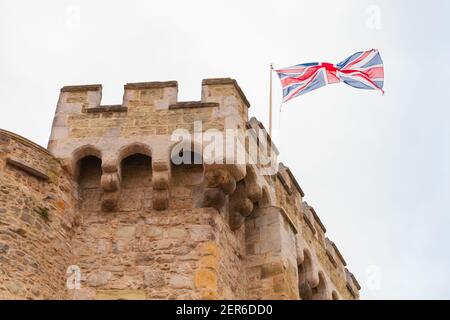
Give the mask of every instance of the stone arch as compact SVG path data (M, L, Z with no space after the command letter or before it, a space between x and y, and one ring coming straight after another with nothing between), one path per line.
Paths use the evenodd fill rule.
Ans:
M120 197L118 203L118 207L120 211L128 211L145 210L149 209L153 191L152 177L153 177L151 152L147 146L139 144L133 144L122 149L122 150L119 154L119 168L121 179L121 186Z
M152 151L148 145L139 142L135 142L124 146L119 149L118 154L117 162L119 175L122 182L125 178L125 187L126 189L130 177L129 172L126 172L124 178L124 164L126 169L132 164L136 165L140 164L144 166L146 161L149 165L148 172L144 172L143 178L150 174L150 181L151 179L151 170L152 172L151 163Z
M74 180L77 182L80 202L79 203L81 210L90 212L99 211L100 209L101 198L103 194L103 191L101 187L102 165L101 152L93 146L90 145L84 146L74 151L73 156L73 170Z
M95 157L101 160L102 158L102 153L98 148L93 145L87 144L89 145L84 145L80 147L79 147L72 152L72 157L71 172L75 180L79 179L80 169L80 160L89 156Z
M121 179L121 184L122 188L126 189L138 187L151 187L152 183L152 165L151 158L147 155L140 153L133 153L123 158L120 163Z
M312 289L313 294L312 297L313 300L326 300L330 299L328 292L328 286L326 278L323 272L324 271L319 271L318 274L319 282L317 286Z
M88 155L78 160L76 164L76 181L80 189L92 189L101 187L101 178L102 174L101 163L102 163L101 159L95 156Z
M170 165L171 177L170 181L171 199L170 206L173 208L180 209L189 208L195 206L200 206L203 196L205 167L204 167L202 155L194 145L188 143L182 146L178 145L173 146L170 151Z
M118 154L118 163L120 164L122 161L124 159L135 154L141 154L147 156L151 158L152 157L152 153L151 148L147 145L142 143L136 142L132 143L124 146L119 149Z

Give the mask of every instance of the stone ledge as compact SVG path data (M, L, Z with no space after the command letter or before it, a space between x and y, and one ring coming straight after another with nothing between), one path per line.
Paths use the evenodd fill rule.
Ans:
M303 212L303 219L311 230L314 235L316 232L316 231L308 216L307 216L305 212Z
M312 213L314 217L314 218L319 225L323 231L325 234L327 230L326 229L319 217L315 211L313 207L309 206L309 208Z
M199 101L188 101L184 102L178 102L175 104L168 105L170 110L188 108L206 108L219 107L219 104L217 103L207 103Z
M45 180L45 181L49 180L49 179L48 175L36 169L35 169L28 165L24 163L18 159L14 157L9 157L6 159L6 163L19 169L41 180Z
M288 195L292 195L292 190L287 183L285 179L279 171L277 174L277 176L281 183L284 188L288 194Z
M78 85L66 86L62 87L60 91L63 92L73 92L92 91L97 91L102 90L102 85L100 84L94 84L90 85Z
M355 292L349 283L347 283L346 286L348 290L354 298L357 298L357 296Z
M236 89L244 102L248 108L250 107L250 103L242 90L235 79L229 78L212 78L208 79L203 79L202 82L202 86L205 85L233 85Z
M286 170L294 185L302 197L306 196L305 195L303 191L297 181L295 177L292 173L290 169L291 168L286 167Z
M340 259L344 266L348 265L347 264L345 260L339 250L334 242L332 242L332 246L334 249L339 259Z
M352 272L351 277L351 278L354 284L358 290L361 290L361 287L359 283L356 279L354 275L353 274Z
M358 291L362 288L352 273L346 268L345 269L345 275L346 279L347 287L349 290L354 292L353 286L351 285L354 285Z
M88 113L92 113L111 112L127 112L128 110L128 108L121 105L105 105L101 106L92 108L87 108L83 110L83 112Z
M331 252L326 248L325 250L326 254L330 261L333 265L336 269L337 267L337 263L333 256Z
M132 83L128 83L124 85L124 89L150 89L157 88L174 87L178 87L178 82L176 81L167 81L163 82L156 81L152 82L144 82Z

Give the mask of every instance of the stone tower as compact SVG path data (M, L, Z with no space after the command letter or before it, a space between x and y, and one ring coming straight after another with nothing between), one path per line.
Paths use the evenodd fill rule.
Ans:
M202 82L201 101L181 102L177 100L177 82L128 83L124 87L123 103L119 105L101 105L102 85L67 86L61 89L47 150L26 139L4 130L0 131L0 298L5 299L358 299L360 287L335 244L325 236L326 230L313 208L303 201L304 193L288 167L277 162L278 151L260 122L254 118L248 119L249 102L234 79L207 79Z

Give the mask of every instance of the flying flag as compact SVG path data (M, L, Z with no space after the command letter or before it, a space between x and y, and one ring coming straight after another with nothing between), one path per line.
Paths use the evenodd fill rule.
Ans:
M384 74L383 62L377 49L356 53L336 65L329 63L317 63L319 62L301 64L276 70L281 82L283 93L283 103L293 98L324 86L330 84L342 82L356 88L379 90L383 92Z

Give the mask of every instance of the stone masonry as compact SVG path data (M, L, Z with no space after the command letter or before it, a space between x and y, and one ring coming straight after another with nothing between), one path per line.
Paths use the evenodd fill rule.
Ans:
M304 193L289 168L277 161L278 151L260 122L254 118L248 119L249 102L234 79L203 79L201 101L178 102L176 81L125 84L122 105L101 105L102 85L65 86L61 90L47 149L8 131L0 130L0 299L358 299L360 287L335 244L326 237L326 229L314 209L303 200ZM212 140L207 143L199 143L196 135L232 132L236 133L232 140L250 155L250 144L266 149L265 158L275 170L268 170L267 162L250 161L252 156L236 162L236 153L229 140L222 143L224 152L211 152ZM175 132L183 131L195 137L191 142L182 144L173 138ZM174 155L201 161L176 163Z

